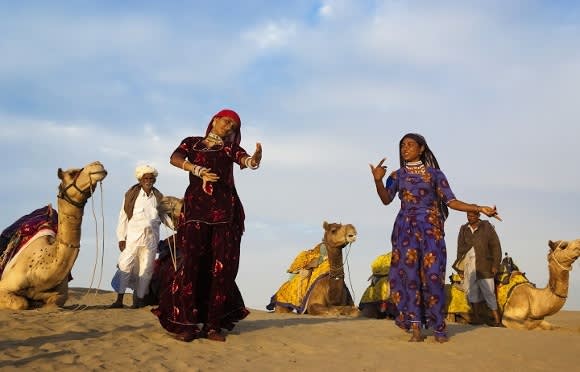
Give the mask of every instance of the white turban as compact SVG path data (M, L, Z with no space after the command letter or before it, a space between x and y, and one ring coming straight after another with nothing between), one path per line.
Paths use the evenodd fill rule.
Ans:
M141 165L136 168L135 173L137 180L139 180L146 174L153 174L156 178L158 175L158 171L154 168L148 165Z

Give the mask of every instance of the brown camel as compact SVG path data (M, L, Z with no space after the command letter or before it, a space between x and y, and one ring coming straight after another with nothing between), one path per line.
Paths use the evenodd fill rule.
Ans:
M528 283L523 283L513 288L503 310L502 324L509 328L530 330L538 328L546 330L555 328L543 318L552 315L561 309L565 303L567 297L569 284L569 274L574 263L580 255L580 239L569 241L560 240L555 242L549 241L550 250L548 254L549 281L545 288L539 289Z
M108 173L100 162L93 162L80 169L58 170L58 177L61 181L58 196L58 227L56 235L44 235L32 241L7 264L0 280L0 309L22 310L30 307L29 301L51 306L63 306L68 297L68 276L79 253L81 233L81 225L85 203L91 195L97 183L103 180Z
M299 313L307 313L311 315L358 315L359 311L356 307L344 281L343 258L343 248L355 241L357 233L355 228L352 224L329 223L325 221L323 224L324 234L322 242L310 250L304 252L296 258L289 272L297 274L282 286L272 298L267 308L279 313L287 313L295 310ZM307 291L301 295L296 296L296 293L288 293L303 288ZM289 303L285 298L295 299L295 304ZM298 260L306 258L302 265L296 264Z

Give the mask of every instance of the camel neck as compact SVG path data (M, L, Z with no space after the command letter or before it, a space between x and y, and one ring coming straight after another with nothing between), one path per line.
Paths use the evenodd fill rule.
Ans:
M330 274L331 278L344 278L343 259L342 248L338 247L332 247L325 244L328 252L328 257L330 269Z
M552 293L558 297L565 299L567 297L569 288L569 271L561 268L553 257L549 264L549 279L548 286Z
M83 214L83 210L71 204L64 199L58 198L58 215L57 243L60 248L65 249L78 248L80 244L81 234L81 229Z

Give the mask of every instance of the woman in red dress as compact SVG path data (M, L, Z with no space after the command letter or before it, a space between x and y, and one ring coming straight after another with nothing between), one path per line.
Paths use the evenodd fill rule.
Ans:
M173 275L163 279L163 287L160 291L159 306L151 310L159 319L161 325L178 339L188 342L202 337L217 341L226 341L222 329L232 330L236 322L249 315L235 281L238 270L241 238L244 230L244 211L235 187L232 164L237 163L241 168L258 169L262 155L261 143L257 143L255 153L251 156L240 146L241 134L240 129L241 121L237 113L231 110L222 110L212 117L204 137L186 137L171 156L170 164L189 172L189 185L186 190L177 233L177 242L182 258Z

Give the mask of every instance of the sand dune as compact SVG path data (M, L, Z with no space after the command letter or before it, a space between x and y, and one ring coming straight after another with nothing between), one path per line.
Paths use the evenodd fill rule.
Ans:
M580 311L562 311L547 320L562 328L552 331L519 331L502 328L449 324L450 343L444 344L435 343L431 332L424 343L408 343L409 336L396 327L392 321L361 318L329 318L290 314L282 315L256 309L232 331L228 333L226 343L219 343L203 339L185 343L173 339L159 325L149 308L137 309L105 309L116 298L113 292L100 291L86 295L87 289L72 288L67 306L63 309L18 311L0 310L0 370L69 371L96 370L129 371L133 370L170 371L180 370L199 371L397 371L427 368L431 371L448 371L454 369L469 371L495 370L520 371L545 371L578 370L580 339Z

